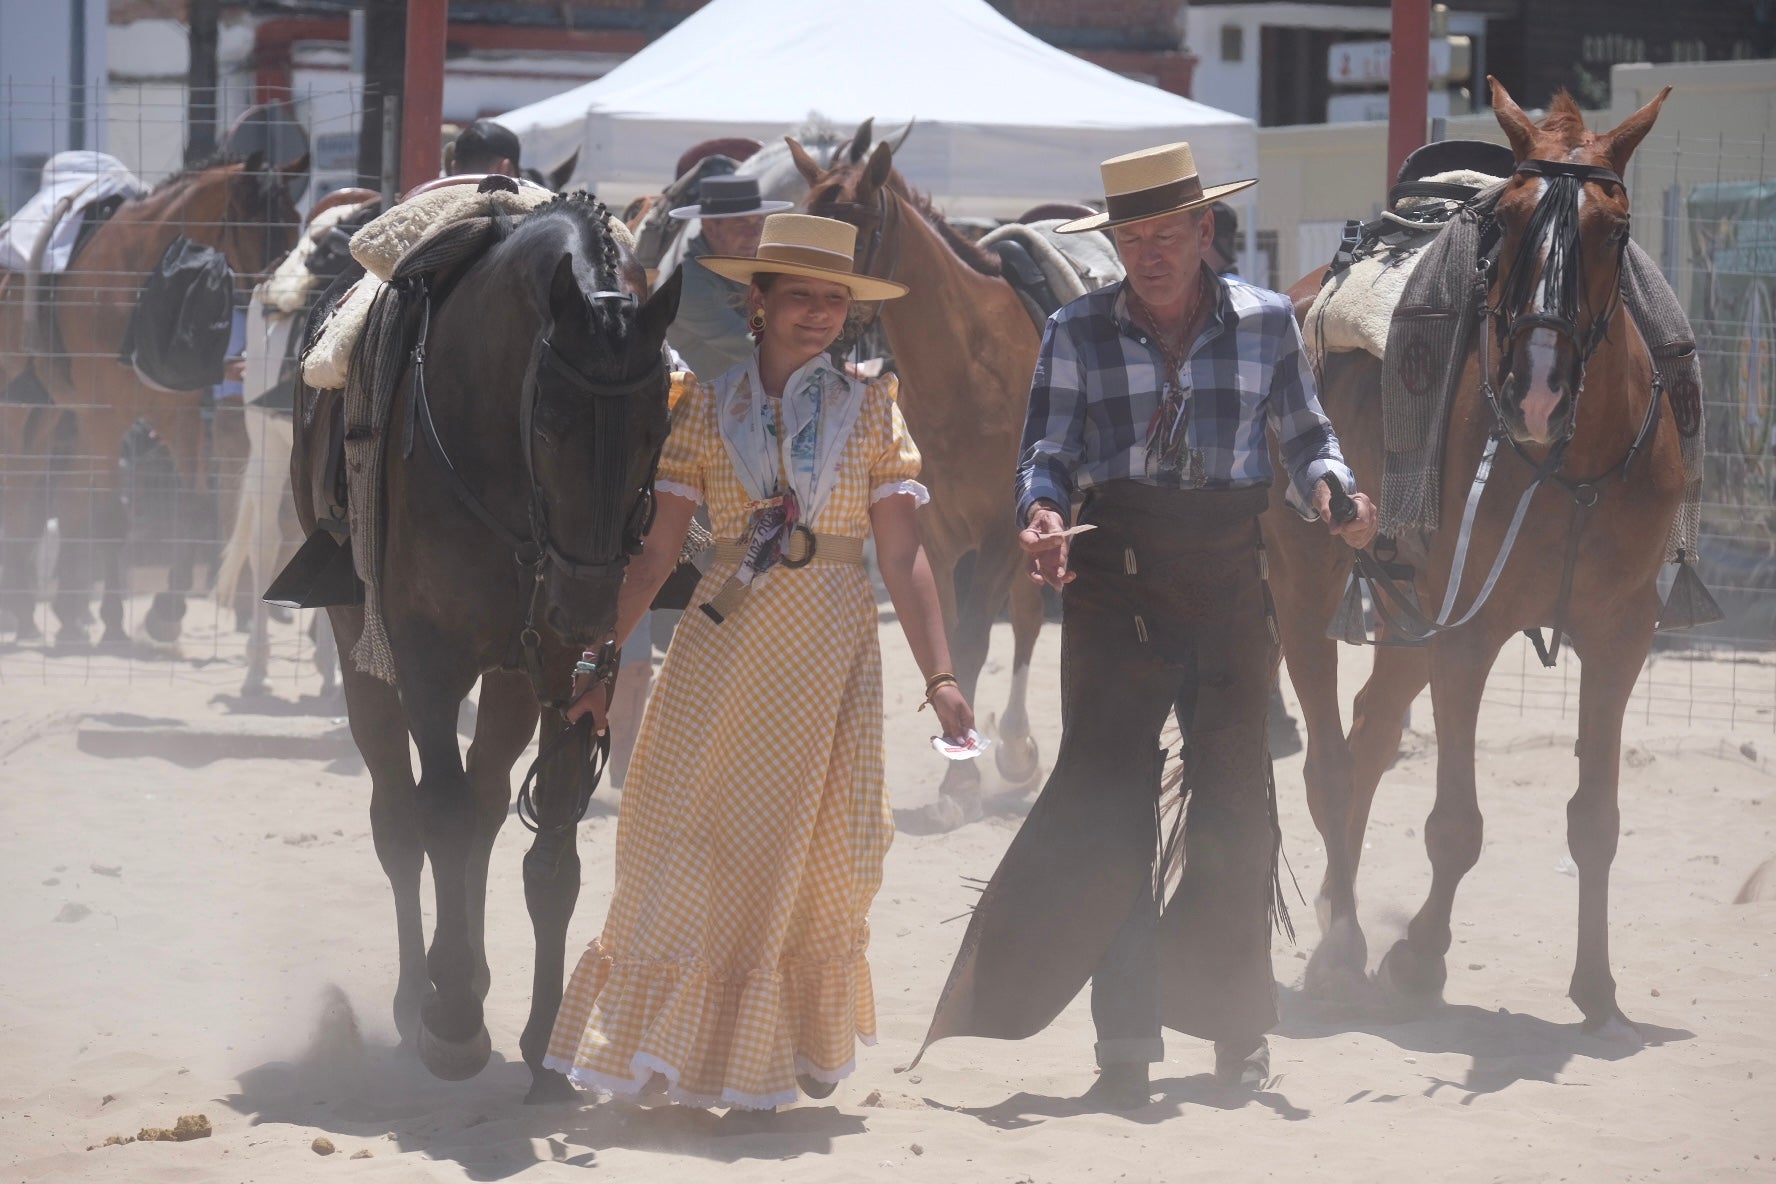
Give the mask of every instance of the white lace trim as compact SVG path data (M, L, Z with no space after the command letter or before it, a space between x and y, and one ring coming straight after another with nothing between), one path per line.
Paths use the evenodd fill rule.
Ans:
M656 493L669 494L684 498L697 504L701 504L703 499L701 493L686 485L675 481L664 479L656 479L655 486Z
M914 497L917 506L924 506L930 502L930 494L926 487L916 480L905 479L886 483L879 486L872 492L871 505L887 497L904 494Z
M802 1095L795 1088L771 1094L755 1095L727 1088L718 1096L691 1093L680 1088L678 1068L649 1053L639 1052L631 1059L631 1077L622 1077L588 1069L563 1058L547 1055L544 1059L544 1066L561 1073L577 1086L608 1096L638 1098L656 1073L668 1081L667 1099L675 1104L700 1109L737 1108L756 1110L769 1110L794 1104ZM836 1084L855 1072L855 1057L837 1070L823 1070L797 1053L796 1070L824 1083ZM858 1040L866 1046L875 1046L876 1037L858 1035Z

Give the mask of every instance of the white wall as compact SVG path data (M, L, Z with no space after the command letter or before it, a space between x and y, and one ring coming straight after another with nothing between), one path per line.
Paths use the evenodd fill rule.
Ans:
M89 0L20 2L0 1L0 171L0 202L10 211L35 192L42 160L72 146L68 89L73 59L71 41L73 3L85 4L85 63L87 116L84 126L84 147L103 149L103 130L98 114L106 68L106 0Z
M1363 8L1283 2L1188 7L1185 19L1186 43L1199 60L1194 73L1193 99L1258 121L1260 100L1260 48L1264 26L1339 30L1368 33L1380 38L1388 37L1391 27L1388 8ZM1221 29L1230 24L1242 29L1243 56L1238 63L1221 61ZM1485 20L1480 14L1450 13L1449 32L1479 38L1483 36Z

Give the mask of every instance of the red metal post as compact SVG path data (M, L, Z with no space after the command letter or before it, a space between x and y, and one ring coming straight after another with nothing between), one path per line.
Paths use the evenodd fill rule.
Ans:
M407 0L405 79L401 113L401 187L404 192L438 175L441 163L441 130L445 52L448 17L447 0Z
M1385 186L1390 188L1401 164L1409 153L1424 143L1426 135L1431 0L1391 0L1392 21L1389 88L1388 170Z

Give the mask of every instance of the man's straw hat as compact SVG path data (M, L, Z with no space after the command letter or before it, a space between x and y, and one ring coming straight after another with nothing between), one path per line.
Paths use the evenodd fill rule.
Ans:
M1072 233L1133 223L1201 207L1257 183L1254 178L1205 188L1201 182L1189 143L1177 142L1120 156L1101 162L1101 172L1106 194L1106 211L1058 226L1058 232Z
M781 213L766 217L756 257L704 256L697 261L724 278L747 283L757 273L799 275L844 284L856 300L877 301L900 297L908 291L906 285L854 273L856 227L846 222L803 214Z

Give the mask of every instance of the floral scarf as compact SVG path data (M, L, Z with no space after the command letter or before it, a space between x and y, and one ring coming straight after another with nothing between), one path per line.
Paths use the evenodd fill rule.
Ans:
M755 355L745 364L732 369L714 384L718 430L737 477L750 499L751 517L742 540L748 551L736 578L745 585L777 565L797 525L816 519L839 479L843 451L864 404L865 384L840 372L823 353L790 375L780 402L765 395Z

